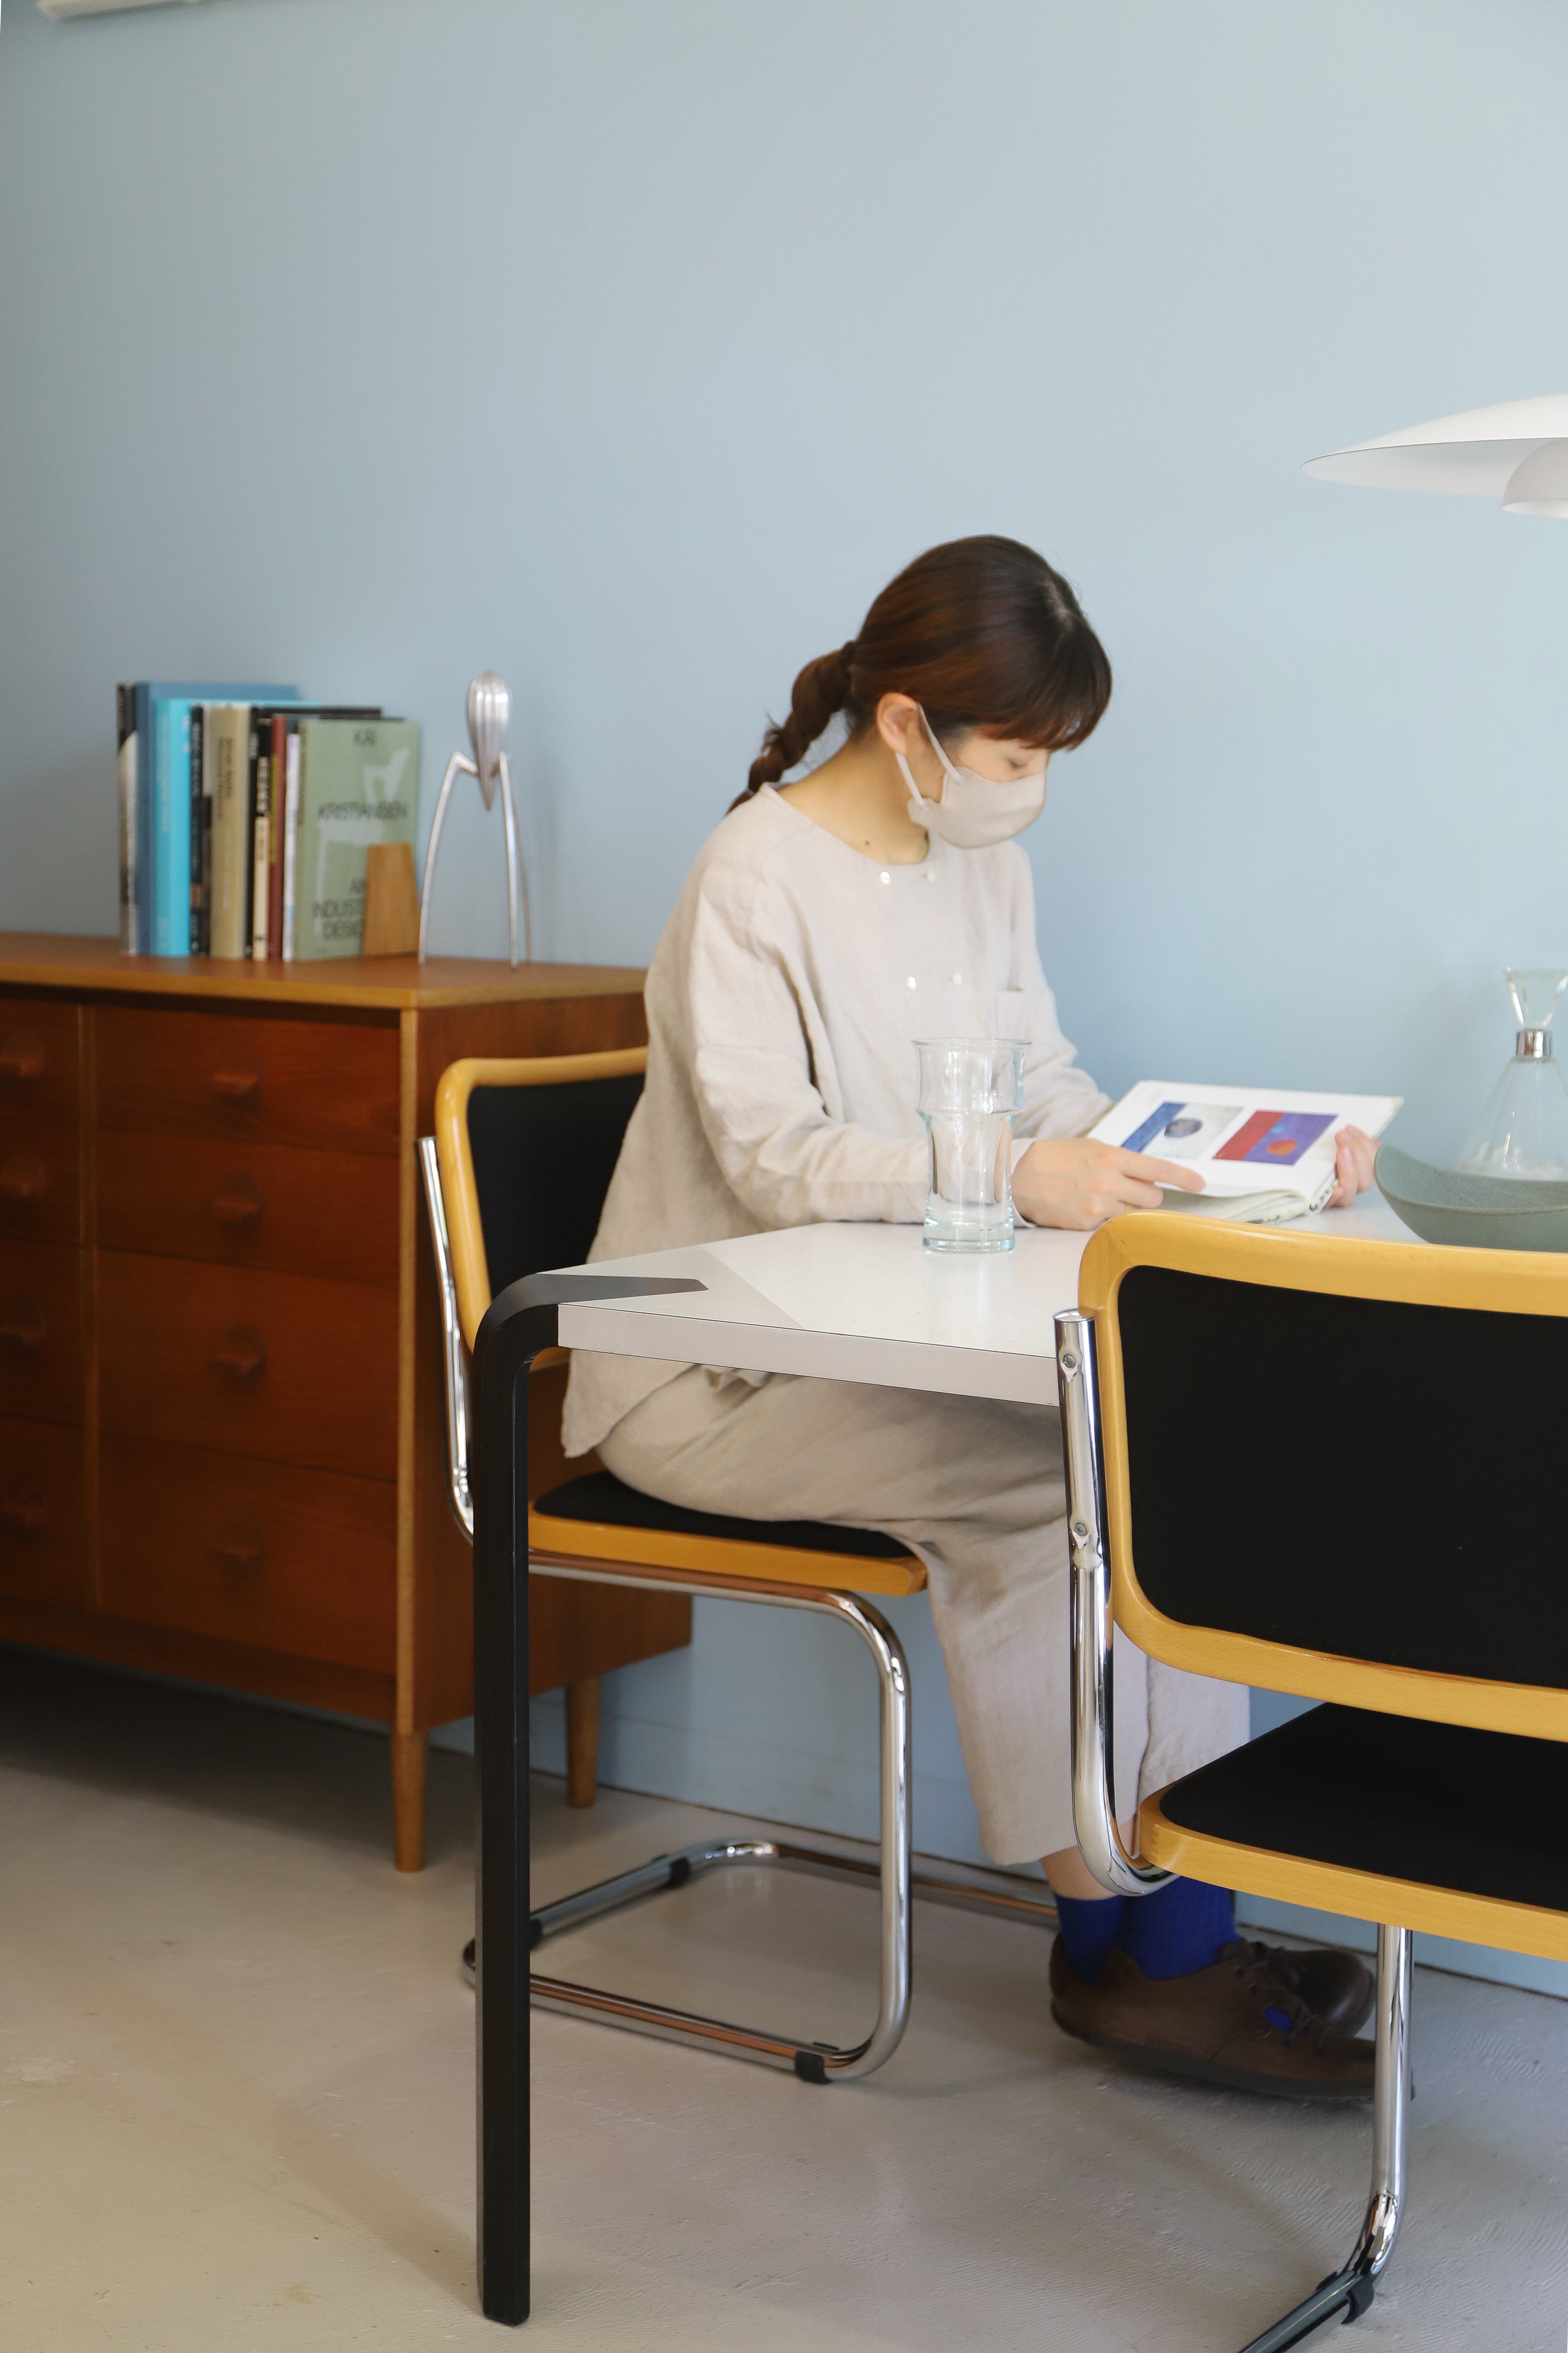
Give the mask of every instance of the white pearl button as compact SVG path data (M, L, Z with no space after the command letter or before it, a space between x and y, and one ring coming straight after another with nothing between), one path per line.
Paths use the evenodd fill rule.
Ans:
M926 874L926 879L929 883L934 883L937 879L933 869L928 868Z
M891 879L890 872L887 871L881 871L879 879L883 885L890 885Z
M962 975L955 971L952 976L952 981L954 986L958 986L962 985Z
M907 986L909 989L913 990L917 988L917 980L915 976L910 976L907 980Z

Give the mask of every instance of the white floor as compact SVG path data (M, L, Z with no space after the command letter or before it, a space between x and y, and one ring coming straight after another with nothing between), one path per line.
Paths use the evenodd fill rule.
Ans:
M4 2182L0 2340L9 2353L278 2353L278 2348L492 2347L506 2340L476 2312L472 2255L472 2002L457 1961L471 1926L468 1767L436 1757L431 1867L401 1879L388 1862L384 1746L337 1726L0 1653L0 2177ZM573 2021L536 2018L535 2312L519 2344L543 2353L1233 2353L1347 2253L1363 2192L1367 2121L1163 2085L1103 2064L1049 2025L1040 1933L920 1906L915 2023L895 2060L865 2085L825 2088ZM1357 2353L1562 2353L1568 2339L1568 2003L1426 1971L1417 1978L1412 2211L1388 2286L1353 2340ZM865 2016L871 1899L826 1883L752 1874L685 1890L551 1948L552 1964L812 2037L846 2033ZM537 1894L559 1892L736 1819L610 1792L584 1817L541 1785Z

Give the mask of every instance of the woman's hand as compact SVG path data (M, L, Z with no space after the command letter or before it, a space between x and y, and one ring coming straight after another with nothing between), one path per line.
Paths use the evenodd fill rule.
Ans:
M1204 1180L1192 1168L1085 1137L1033 1142L1012 1174L1014 1200L1021 1215L1036 1225L1087 1230L1123 1210L1133 1208L1158 1208L1163 1201L1162 1185L1170 1184L1193 1192L1205 1190Z
M1336 1133L1336 1187L1325 1206L1331 1208L1349 1205L1360 1192L1369 1190L1373 1183L1377 1144L1358 1127L1348 1125Z

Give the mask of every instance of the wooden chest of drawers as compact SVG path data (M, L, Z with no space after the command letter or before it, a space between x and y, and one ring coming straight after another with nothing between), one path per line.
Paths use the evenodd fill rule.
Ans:
M447 1506L437 1297L416 1188L415 1138L430 1128L437 1079L460 1055L572 1052L643 1042L642 976L636 972L392 958L290 967L121 957L110 942L0 934L0 1637L341 1710L392 1727L396 1859L405 1868L422 1861L425 1735L471 1707L471 1562ZM544 1588L535 1609L533 1688L571 1685L689 1639L689 1607L671 1597Z

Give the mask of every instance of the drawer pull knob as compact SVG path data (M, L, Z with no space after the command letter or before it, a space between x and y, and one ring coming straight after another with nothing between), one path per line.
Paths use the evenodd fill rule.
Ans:
M258 1063L235 1061L219 1067L210 1074L211 1091L221 1099L237 1102L246 1100L260 1091L264 1073Z
M12 1031L0 1040L0 1076L15 1080L35 1080L42 1074L46 1059L43 1042L36 1034L25 1031Z
M0 1500L0 1523L21 1532L31 1533L41 1527L47 1517L47 1508L43 1498L36 1494L8 1496Z
M266 1349L261 1335L251 1327L236 1325L228 1331L208 1361L213 1369L237 1383L252 1380L260 1374L266 1364Z
M224 1566L237 1568L253 1568L259 1566L265 1558L267 1546L264 1532L255 1528L236 1526L226 1531L215 1539L210 1548L214 1556Z
M47 1323L43 1312L36 1302L23 1298L12 1298L0 1310L0 1336L7 1345L19 1350L35 1350L42 1345L47 1335Z
M26 1153L14 1153L0 1165L0 1198L21 1202L41 1200L47 1190L47 1170L43 1162L36 1156Z
M220 1224L236 1229L254 1225L261 1219L265 1207L265 1196L259 1184L250 1177L239 1176L227 1180L212 1203L212 1214Z

